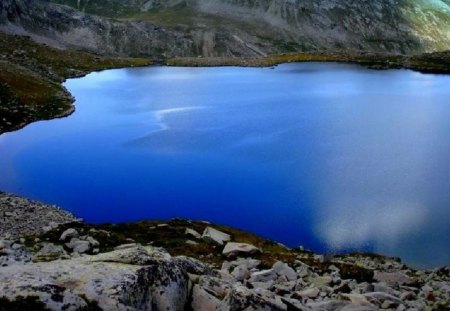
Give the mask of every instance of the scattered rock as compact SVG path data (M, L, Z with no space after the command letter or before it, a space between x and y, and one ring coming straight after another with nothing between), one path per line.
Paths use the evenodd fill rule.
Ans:
M225 246L222 253L225 257L230 258L235 258L239 256L242 257L251 256L256 254L261 253L261 250L253 245L245 243L242 243L228 242Z
M59 240L62 241L66 241L68 239L74 238L78 238L79 236L79 234L77 230L72 228L68 228L70 229L65 230L61 235Z
M231 240L231 236L230 235L215 229L211 227L206 227L202 235L202 237L205 241L220 244L218 245L223 245L225 241L226 242L227 242Z
M186 228L185 233L186 235L190 235L195 238L198 239L200 239L202 237L201 234L194 230L189 228Z

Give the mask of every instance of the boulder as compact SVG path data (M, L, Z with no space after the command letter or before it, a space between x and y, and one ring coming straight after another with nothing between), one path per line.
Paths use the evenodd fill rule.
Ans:
M251 274L250 278L250 282L261 282L274 281L279 277L273 269L267 269L269 270L264 270L255 272Z
M78 238L79 236L79 234L77 230L72 228L69 228L62 233L60 237L60 241L64 241L68 239L74 238Z
M39 300L49 310L73 310L90 309L94 301L102 310L162 310L179 311L184 310L188 300L189 286L189 279L185 266L190 266L190 262L181 263L183 259L176 260L168 256L161 256L161 250L139 246L94 256L88 256L67 260L58 260L50 262L4 267L0 270L0 294L13 303L28 297Z
M293 297L296 298L300 299L315 298L319 296L320 292L321 291L317 288L308 288L301 291L298 291L293 294Z
M61 245L56 245L52 243L43 243L43 246L35 256L34 259L36 261L48 261L55 260L61 258L67 258L68 254L67 253Z
M272 267L273 271L274 271L280 276L284 276L286 277L288 281L294 281L298 279L298 275L295 270L285 263L281 262L282 261L277 261Z
M188 228L186 228L185 233L187 235L189 235L197 239L200 239L202 236L196 231L192 229Z
M379 282L383 282L391 286L407 285L412 283L412 279L403 273L401 272L385 272L375 271L373 278L377 281Z
M261 253L261 250L253 245L245 243L228 242L225 246L222 252L223 255L228 258L235 258L239 256L245 257L247 256L251 256L256 254Z
M217 310L221 302L220 300L213 295L208 292L202 287L198 285L193 286L192 297L192 301L191 306L193 311L208 311Z
M88 241L80 240L76 238L72 238L69 243L66 243L66 246L70 249L72 249L72 251L80 254L88 252L91 248L91 246L89 242Z
M270 292L265 290L255 291L249 289L243 286L235 285L226 297L222 301L219 307L219 310L223 310L236 311L240 310L251 311L287 311L287 306L282 302L281 297L277 296Z
M247 265L243 264L240 265L236 267L235 267L231 273L231 274L237 281L241 281L241 282L250 277L250 273L247 267Z
M227 242L231 240L231 236L230 235L215 229L211 227L206 227L202 235L202 237L205 241L220 244L218 245L223 245L225 241L226 242Z

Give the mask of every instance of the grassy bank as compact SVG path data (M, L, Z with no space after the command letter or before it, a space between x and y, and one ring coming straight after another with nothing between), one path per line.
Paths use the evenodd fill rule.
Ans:
M74 110L72 96L61 84L65 79L84 75L90 72L104 69L147 65L151 63L148 59L122 58L108 58L84 52L61 50L33 42L29 38L20 36L12 36L0 33L0 134L20 128L27 124L37 120L43 120L70 115Z
M93 71L114 68L142 66L151 64L150 59L106 57L85 52L55 49L43 44L37 44L27 37L19 36L13 36L0 33L0 134L21 128L25 125L38 120L45 120L70 115L74 110L73 99L70 94L61 84L65 79L84 75ZM175 66L240 66L265 67L292 62L337 62L354 63L376 69L406 68L423 72L444 73L450 73L450 52L434 53L415 56L375 54L350 52L342 53L317 53L288 53L257 58L219 57L210 58L196 57L173 58L161 61L164 65Z
M283 63L300 62L333 62L352 63L361 65L375 69L396 69L403 68L410 69L422 72L439 73L450 73L450 52L433 53L414 56L396 55L361 53L352 52L346 53L316 52L314 53L289 53L277 55L269 55L265 57L257 58L228 58L224 57L206 58L201 57L193 58L174 58L166 60L166 64L170 66L191 66L195 67L216 66L237 66L260 67L268 67L278 65Z

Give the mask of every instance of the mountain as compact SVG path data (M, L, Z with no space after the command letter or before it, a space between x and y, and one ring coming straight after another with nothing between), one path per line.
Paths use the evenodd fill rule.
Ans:
M450 50L450 0L231 0L55 0L51 2L40 0L3 0L0 9L0 29L7 32L27 34L38 40L57 46L76 48L99 53L159 57L185 56L226 57L254 57L287 52L312 51L361 51L381 53L410 54Z

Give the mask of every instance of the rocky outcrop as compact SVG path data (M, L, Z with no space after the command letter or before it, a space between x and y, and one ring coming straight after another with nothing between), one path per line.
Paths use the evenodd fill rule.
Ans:
M0 30L7 33L29 35L36 41L48 44L56 47L82 49L103 54L138 56L151 56L156 57L179 55L191 55L192 43L184 39L182 34L167 30L146 22L123 22L85 14L69 7L56 5L41 0L5 0L0 3Z
M221 56L256 57L275 53L301 51L365 51L381 53L401 53L406 54L450 50L450 5L444 0L429 1L413 0L409 1L375 0L371 1L347 0L322 0L302 1L268 0L259 1L221 0L131 1L106 0L101 2L89 1L53 0L53 2L72 5L74 9L40 0L3 0L0 7L0 29L9 33L30 35L36 40L55 46L78 48L101 53L158 57L181 57L190 56L217 57ZM111 17L116 19L85 14L85 12Z
M450 267L426 271L412 270L396 260L377 256L351 255L334 257L320 270L303 262L310 259L310 253L298 254L295 260L289 264L278 260L269 268L262 261L251 258L238 258L232 261L224 261L220 269L214 269L209 265L198 260L183 256L173 257L163 248L144 246L135 243L118 246L115 250L95 255L80 255L74 252L71 256L59 246L48 243L35 255L17 241L0 241L1 258L22 254L24 260L12 261L0 266L0 302L14 308L32 303L51 310L86 310L91 308L105 310L187 310L199 311L222 310L283 310L446 310L450 296ZM360 279L355 275L361 275L364 270L373 270L373 278ZM60 259L42 256L49 254L58 255ZM346 270L357 270L353 275ZM45 262L35 262L44 259L51 261Z
M79 221L81 220L78 219L69 212L62 210L57 207L44 204L13 195L0 192L0 237L13 238L26 235L37 234L50 230L61 224Z
M0 238L0 310L168 310L219 311L300 310L304 311L327 310L448 310L450 306L450 266L428 270L417 270L404 265L399 259L370 254L357 254L326 256L299 249L291 249L238 230L203 222L175 219L165 222L142 222L131 224L88 225L81 222L59 225L39 234L13 237L6 231L7 238ZM187 239L195 239L195 244L186 244ZM203 232L207 239L202 238L198 232Z
M36 297L48 308L52 310L77 310L88 308L90 304L94 303L104 310L183 310L188 302L189 290L189 283L188 272L195 272L199 265L186 258L176 260L161 250L149 247L141 247L137 246L99 255L73 259L25 265L15 265L0 269L0 295L12 302L19 297Z
M450 49L449 25L450 11L449 3L444 0L433 1L405 0L398 1L384 0L363 1L353 0L311 0L307 1L263 0L256 1L226 0L125 1L109 0L98 6L91 1L79 1L78 8L83 11L101 15L118 17L126 15L149 16L149 20L155 20L172 29L177 28L192 35L194 46L201 46L196 52L205 56L229 55L230 47L240 41L242 45L247 47L247 52L264 53L276 51L347 50L362 50L375 52L406 53L443 50ZM163 16L171 18L181 15L189 22L177 22L167 23L154 12L158 12ZM71 0L53 0L58 3L75 4Z

